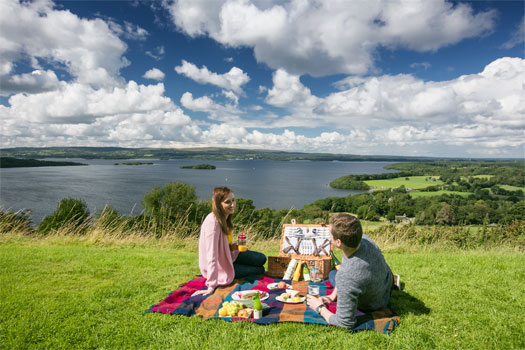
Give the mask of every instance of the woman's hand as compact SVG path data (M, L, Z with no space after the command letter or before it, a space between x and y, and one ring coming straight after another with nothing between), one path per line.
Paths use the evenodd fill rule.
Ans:
M208 287L207 289L203 290L199 290L193 293L192 296L192 297L194 296L201 295L206 296L212 294L214 292L215 288Z
M238 250L238 244L236 243L231 243L230 245L229 243L230 251L234 251Z

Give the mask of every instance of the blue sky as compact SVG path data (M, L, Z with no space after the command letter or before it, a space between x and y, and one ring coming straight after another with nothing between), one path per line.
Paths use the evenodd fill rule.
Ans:
M237 148L380 155L525 158L525 46L524 1L500 1L451 2L438 0L416 1L276 1L270 0L176 1L32 1L0 0L0 147L47 146L194 147L212 146Z

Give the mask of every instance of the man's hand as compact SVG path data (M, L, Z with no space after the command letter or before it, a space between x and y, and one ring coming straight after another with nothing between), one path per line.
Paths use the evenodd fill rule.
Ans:
M230 250L231 251L239 250L238 249L238 244L236 243L231 243L233 244L229 244Z
M321 298L316 297L311 295L307 295L307 306L314 310L319 306L323 304L325 304L324 303Z
M333 302L337 300L337 288L335 288L333 292L329 295L321 297L321 301L322 300L324 304L325 303Z
M212 294L214 292L215 288L208 287L207 289L203 290L199 290L193 293L192 296L192 297L194 296L201 295L206 296Z

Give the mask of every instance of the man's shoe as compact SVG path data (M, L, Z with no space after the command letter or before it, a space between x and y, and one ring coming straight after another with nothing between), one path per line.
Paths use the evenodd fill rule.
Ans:
M404 283L402 283L399 275L395 275L394 274L393 279L394 290L399 290L399 291L403 290L404 286Z

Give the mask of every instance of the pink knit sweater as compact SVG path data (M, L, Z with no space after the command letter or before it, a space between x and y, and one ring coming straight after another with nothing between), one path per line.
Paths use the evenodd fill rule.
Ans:
M202 224L200 233L199 244L199 266L202 276L207 279L206 284L207 287L215 288L219 285L228 285L233 281L235 274L233 264L239 253L238 251L230 251L227 237L222 231L220 226L213 213L209 213Z

